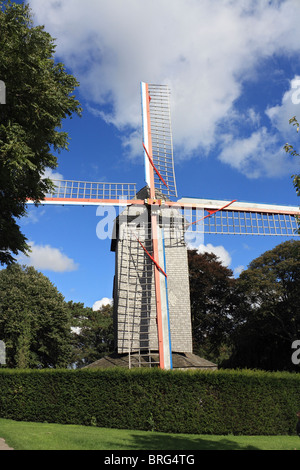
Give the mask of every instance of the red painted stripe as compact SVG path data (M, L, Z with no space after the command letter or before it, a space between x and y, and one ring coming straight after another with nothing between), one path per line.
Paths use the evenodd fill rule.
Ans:
M168 186L159 172L155 166L152 159L149 154L143 142L143 146L145 151L152 166L158 176L166 187L169 189Z
M232 201L221 208L216 210L207 210L207 211L209 214L194 222L187 224L186 227L197 223L203 220L224 209L229 206L233 203L237 201L235 200Z
M143 245L138 238L137 236L136 238L137 240L141 246L148 256L156 266L158 270L160 270L165 277L167 278L167 274L165 272L159 265L156 261L151 255L148 251Z

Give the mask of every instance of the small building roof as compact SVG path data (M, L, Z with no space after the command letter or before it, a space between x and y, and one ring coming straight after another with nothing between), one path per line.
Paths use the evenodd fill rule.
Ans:
M217 365L192 353L172 353L173 370L186 370L207 369L214 370L218 369ZM114 353L104 357L84 367L85 368L105 368L118 367L129 368L129 354L120 354ZM150 360L153 365L158 365L159 361L158 353L154 353L149 356L141 356L139 359L138 353L133 353L130 355L131 367L139 367L139 360L142 367L149 367Z

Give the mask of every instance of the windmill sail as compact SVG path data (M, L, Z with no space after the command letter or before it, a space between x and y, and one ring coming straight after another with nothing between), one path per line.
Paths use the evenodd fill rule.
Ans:
M165 196L169 198L173 197L177 197L177 192L174 167L173 148L169 97L170 93L168 86L141 83L142 103L143 129L143 138L145 154L145 178L150 189L153 184L157 194ZM151 165L154 169L153 175L155 180L151 181Z
M296 206L288 206L239 202L235 201L228 205L229 201L192 198L182 198L176 201L165 201L164 206L176 211L173 213L181 214L180 220L186 220L185 229L188 233L234 235L259 235L272 236L299 237L299 225L300 209ZM41 204L86 205L111 205L115 206L144 205L144 199L137 198L136 187L135 183L117 183L64 180L53 180L54 186L52 193L48 194ZM34 202L28 200L29 205Z
M51 193L46 195L45 202L57 202L61 201L65 203L69 201L75 203L76 201L88 203L88 202L97 204L112 201L115 205L118 200L130 200L136 197L136 183L120 183L98 182L84 181L62 180L53 180L54 188Z
M219 209L228 203L228 201L209 200L203 199L182 198L176 202L181 206L186 221L186 228L187 232L229 235L257 235L274 236L299 237L299 224L298 219L300 215L300 209L295 206L289 206L266 204L245 203L234 201L225 208Z

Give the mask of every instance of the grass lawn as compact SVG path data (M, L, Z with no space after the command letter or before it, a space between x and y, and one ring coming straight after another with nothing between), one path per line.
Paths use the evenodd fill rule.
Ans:
M42 423L20 422L9 420L0 419L0 437L5 439L7 444L16 450L149 450L174 450L178 451L187 450L293 450L300 450L300 440L298 436L236 436L228 435L224 436L208 435L168 434L163 433L128 430L109 429L71 425L65 425Z

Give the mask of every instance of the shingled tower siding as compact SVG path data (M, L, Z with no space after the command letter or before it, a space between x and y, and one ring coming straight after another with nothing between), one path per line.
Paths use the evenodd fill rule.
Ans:
M181 246L170 244L169 247L166 242L166 261L168 277L168 295L170 322L172 352L192 352L192 333L191 322L190 299L189 281L188 262L187 249L185 245Z
M136 235L150 253L152 248L151 238L146 227L136 227L133 215L136 214L137 208L132 206L124 211L123 215L128 217L127 221L133 222L129 229L124 217L117 220L117 238L112 248L115 252L114 308L115 338L116 349L119 354L144 350L158 351L155 293L154 282L154 265L137 240ZM162 223L164 229L166 268L168 279L168 296L171 336L172 352L192 352L192 340L187 249L184 242L182 226L170 222L170 209L161 209ZM147 207L141 207L140 212L140 219L148 220Z

